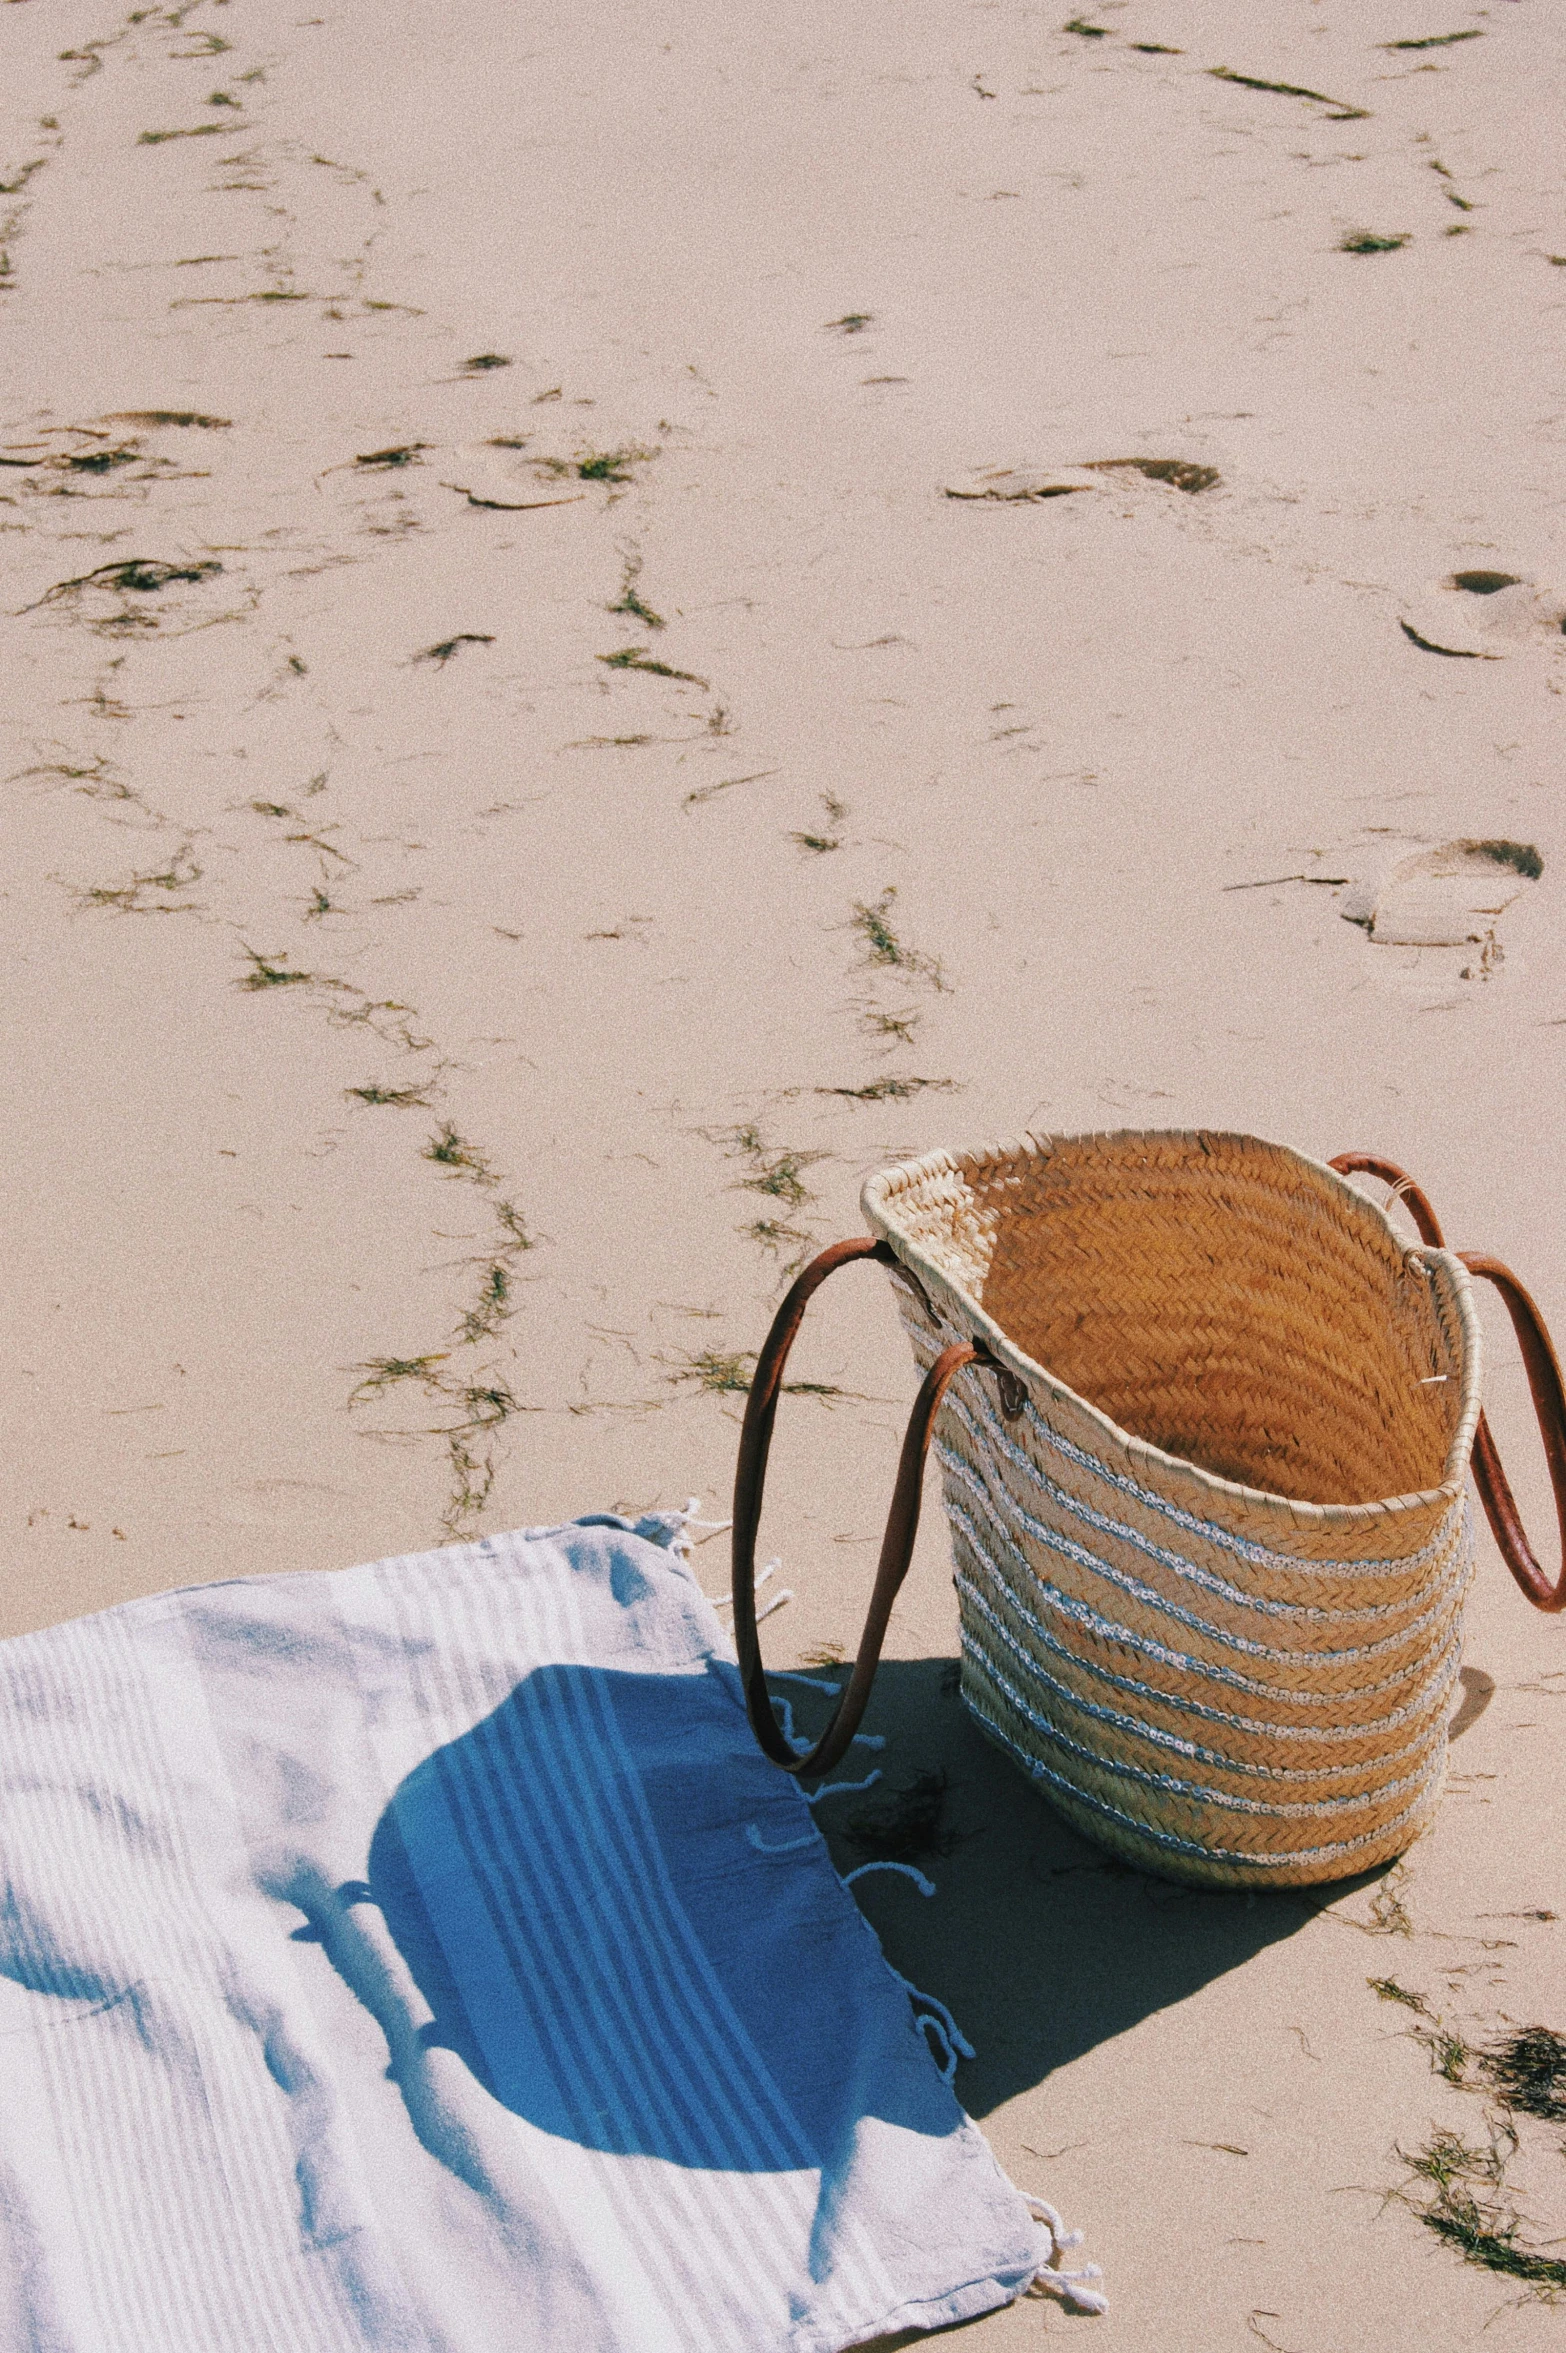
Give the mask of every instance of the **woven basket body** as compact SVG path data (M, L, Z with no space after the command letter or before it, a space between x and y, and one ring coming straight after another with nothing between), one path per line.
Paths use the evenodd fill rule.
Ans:
M961 1608L963 1700L1078 1830L1141 1867L1201 1885L1271 1886L1337 1879L1396 1857L1427 1827L1439 1794L1473 1545L1464 1484L1479 1406L1479 1336L1466 1270L1447 1252L1406 1245L1381 1211L1322 1164L1245 1136L1158 1132L1033 1139L966 1155L939 1153L870 1178L863 1210L918 1285L896 1284L920 1366L955 1339L981 1342L1015 1382L972 1364L951 1385L936 1430Z

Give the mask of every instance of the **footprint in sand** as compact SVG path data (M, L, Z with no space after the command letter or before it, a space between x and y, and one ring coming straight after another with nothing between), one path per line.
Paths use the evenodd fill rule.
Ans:
M557 472L540 459L521 456L521 443L502 440L456 449L440 467L441 486L463 495L471 507L508 512L579 502L588 495L577 481L563 478L568 469Z
M1544 587L1503 570L1480 568L1457 571L1408 600L1398 618L1405 637L1425 652L1461 659L1500 659L1527 647L1566 652L1566 591Z
M1089 461L1089 471L1115 473L1135 472L1150 482L1159 483L1189 495L1194 495L1219 485L1221 477L1217 468L1193 461L1173 458L1129 457Z
M1014 468L994 467L974 469L944 485L944 495L950 499L1007 503L1036 502L1105 488L1086 467L1071 466L1056 468Z
M1488 951L1485 969L1500 958L1493 939L1496 921L1543 873L1543 860L1534 845L1499 839L1455 839L1399 857L1377 880L1357 883L1345 895L1339 909L1344 919L1364 927L1375 945L1462 946L1478 942Z
M944 485L944 495L952 499L1030 503L1108 487L1095 477L1133 471L1146 479L1192 495L1216 485L1221 478L1216 468L1184 459L1133 457L1095 460L1067 467L977 468Z

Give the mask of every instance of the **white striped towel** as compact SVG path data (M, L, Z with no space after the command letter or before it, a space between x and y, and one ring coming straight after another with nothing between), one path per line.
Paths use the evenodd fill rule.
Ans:
M753 1745L726 1639L678 1551L679 1514L628 1523L608 1516L326 1575L284 1575L190 1588L0 1644L0 2340L4 2353L545 2353L826 2353L884 2331L951 2324L1015 2297L1053 2249L936 2070L901 1986L832 1866L801 1794Z

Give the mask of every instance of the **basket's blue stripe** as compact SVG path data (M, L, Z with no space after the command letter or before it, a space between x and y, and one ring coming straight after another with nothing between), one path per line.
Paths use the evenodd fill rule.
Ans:
M1319 1665L1324 1672L1361 1665L1418 1639L1459 1603L1467 1581L1461 1573L1463 1554L1455 1556L1459 1572L1452 1580L1452 1590L1377 1642L1335 1652L1259 1643L1208 1622L1033 1517L1002 1489L1002 1498L950 1449L938 1444L937 1453L948 1478L960 1480L1004 1533L1006 1516L1012 1517L1031 1539L1085 1569L1135 1601L1218 1646L1259 1661L1290 1665Z
M1356 1762L1311 1766L1284 1766L1259 1763L1187 1740L1138 1716L1089 1700L1046 1670L1012 1632L978 1587L959 1570L955 1579L958 1592L982 1617L1023 1669L1032 1685L1048 1688L1058 1700L1077 1713L1112 1726L1147 1743L1236 1776L1293 1784L1338 1780L1363 1768ZM1006 1600L1036 1640L1063 1659L1079 1663L1008 1590ZM1375 1761L1378 1766L1398 1764L1428 1748L1428 1737L1382 1753ZM1244 1719L1230 1717L1222 1719L1239 1730ZM1276 1737L1272 1727L1257 1727L1266 1738ZM1457 1651L1453 1648L1451 1673L1455 1675ZM978 1649L965 1634L965 1648ZM1364 1730L1357 1730L1350 1737L1364 1739Z
M1330 1798L1318 1796L1300 1801L1269 1802L1140 1766L1123 1757L1111 1757L1073 1739L1022 1696L989 1654L964 1633L964 1653L1047 1745L1114 1780L1136 1783L1180 1800L1269 1821L1308 1820L1335 1814L1363 1814L1415 1787L1423 1787L1430 1778L1431 1767L1358 1794Z
M1302 1865L1349 1865L1348 1858L1372 1845L1378 1845L1389 1835L1417 1817L1423 1803L1423 1795L1392 1820L1357 1838L1273 1852L1228 1848L1211 1841L1184 1838L1088 1792L1068 1776L1055 1771L1024 1749L965 1692L964 1703L993 1739L1011 1753L1031 1779L1053 1790L1061 1797L1123 1827L1140 1840L1169 1852L1249 1870L1293 1870ZM1439 1758L1426 1783L1440 1778L1441 1762Z
M1234 1606L1262 1615L1302 1623L1357 1623L1376 1620L1397 1604L1367 1604L1358 1608L1336 1608L1319 1604L1286 1602L1235 1585L1172 1549L1159 1544L1131 1525L1099 1511L1052 1480L1007 1435L997 1414L981 1391L977 1392L983 1428L955 1389L948 1393L948 1405L977 1446L997 1452L1051 1504L1098 1532L1124 1544L1190 1583ZM1422 1566L1439 1551L1439 1543L1426 1548ZM1453 1543L1455 1532L1449 1527L1442 1540Z

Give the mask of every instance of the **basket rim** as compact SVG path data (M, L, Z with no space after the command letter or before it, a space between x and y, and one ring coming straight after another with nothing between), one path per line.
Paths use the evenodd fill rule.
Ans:
M1081 1417L1127 1462L1141 1466L1163 1486L1182 1485L1198 1505L1220 1503L1249 1514L1261 1510L1303 1531L1364 1530L1403 1515L1452 1506L1463 1494L1482 1401L1482 1334L1468 1271L1455 1252L1405 1240L1383 1208L1325 1163L1284 1144L1237 1130L1168 1128L1025 1132L1019 1137L967 1148L945 1147L872 1171L861 1188L860 1207L866 1221L921 1283L959 1304L965 1321L1009 1371ZM1020 1349L971 1294L906 1233L886 1203L892 1186L962 1174L965 1161L1019 1162L1060 1144L1187 1144L1240 1145L1293 1161L1386 1235L1402 1258L1420 1260L1447 1283L1462 1341L1462 1396L1441 1482L1433 1487L1358 1503L1316 1503L1228 1479L1132 1433Z

